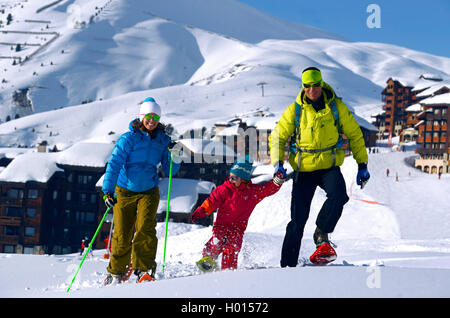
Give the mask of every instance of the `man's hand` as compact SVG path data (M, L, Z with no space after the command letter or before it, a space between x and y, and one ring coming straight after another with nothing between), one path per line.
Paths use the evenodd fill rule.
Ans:
M370 177L370 175L367 168L367 163L360 163L362 164L358 164L358 171L356 179L357 179L357 185L360 185L362 190L368 181Z

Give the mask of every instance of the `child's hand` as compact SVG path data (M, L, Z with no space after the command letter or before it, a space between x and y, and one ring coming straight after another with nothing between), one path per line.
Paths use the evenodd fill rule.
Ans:
M204 218L206 215L205 209L201 206L200 206L192 213L191 218L192 222L195 223L199 220L198 219Z
M274 184L278 185L276 186L281 186L286 180L286 176L280 171L278 171L275 175L273 179Z

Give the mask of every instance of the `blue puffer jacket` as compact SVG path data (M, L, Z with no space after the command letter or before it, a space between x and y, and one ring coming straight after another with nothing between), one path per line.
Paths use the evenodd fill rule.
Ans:
M147 132L142 131L139 127L139 119L134 119L129 126L130 131L123 134L118 140L113 150L107 166L102 188L103 193L114 193L116 185L134 192L142 192L150 189L158 185L159 181L157 171L158 164L161 163L165 174L169 176L170 166L170 153L168 149L170 138L161 130L157 130L153 139ZM173 162L172 171L172 175L176 175L181 165Z

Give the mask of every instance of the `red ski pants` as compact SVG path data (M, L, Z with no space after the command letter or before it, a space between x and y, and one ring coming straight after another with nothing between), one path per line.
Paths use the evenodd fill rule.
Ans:
M238 255L242 245L244 233L247 225L246 221L229 224L214 224L212 237L206 244L203 250L203 256L209 256L215 259L222 253L222 260L221 269L237 269Z

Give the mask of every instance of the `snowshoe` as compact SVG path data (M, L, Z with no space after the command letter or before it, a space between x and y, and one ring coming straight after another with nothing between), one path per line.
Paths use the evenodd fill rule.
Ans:
M333 247L330 243L332 242L323 242L310 257L311 264L312 263L318 265L324 265L336 260L337 256L336 252Z
M127 281L130 277L133 272L132 263L130 263L127 268L127 272L126 272L123 274L113 274L109 273L105 279L103 283L103 286L105 286L113 284L119 284Z
M214 271L217 267L216 262L209 256L205 256L196 263L197 267L203 272L210 272Z
M136 283L151 282L155 280L154 275L151 273L144 271L135 271L135 275L137 276Z
M115 285L119 284L123 282L123 280L122 280L124 275L117 274L113 274L109 273L103 282L103 286L111 285Z
M133 272L133 269L131 261L127 268L127 272L123 275L122 276L122 282L124 282L128 280Z

